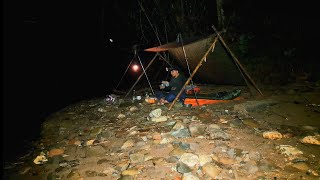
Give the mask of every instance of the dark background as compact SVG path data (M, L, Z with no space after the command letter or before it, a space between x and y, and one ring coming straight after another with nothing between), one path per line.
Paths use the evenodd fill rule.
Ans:
M81 100L107 96L115 88L133 56L132 46L141 42L141 36L137 36L137 24L129 20L129 11L134 12L138 4L134 1L119 0L101 1L21 1L13 1L5 0L3 4L3 26L2 91L2 114L3 156L5 160L11 160L25 153L29 143L39 136L41 123L50 114ZM226 10L231 9L239 15L230 29L234 36L242 34L254 34L256 38L249 47L248 56L239 57L244 61L252 59L259 55L263 57L269 55L270 59L279 62L276 58L283 49L296 49L295 66L300 67L306 64L319 74L319 64L317 40L319 36L317 6L304 2L279 1L258 1L248 0L231 3L227 4ZM214 4L209 4L211 10L206 23L210 25L216 21ZM144 47L152 47L157 42L151 42ZM226 37L227 42L232 42L232 37ZM126 79L127 86L131 85L130 79ZM149 8L149 12L154 12L158 9ZM150 35L154 36L153 31L149 29ZM284 60L282 64L286 66L288 62ZM314 75L314 80L319 80ZM135 75L131 74L134 80Z
M106 96L117 84L132 56L129 50L135 37L130 36L130 30L126 25L126 21L120 20L118 16L107 3L103 5L101 1L95 2L69 1L4 1L2 77L3 97L2 105L3 109L2 127L3 143L3 156L6 161L26 152L25 149L31 141L39 136L41 123L48 115L80 100ZM107 40L113 38L113 43ZM105 12L105 19L101 17Z

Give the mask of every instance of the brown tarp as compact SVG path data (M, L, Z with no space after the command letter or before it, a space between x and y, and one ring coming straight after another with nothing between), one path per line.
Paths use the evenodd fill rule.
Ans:
M240 72L232 58L228 55L227 51L223 48L222 44L218 41L213 52L209 53L206 60L198 70L193 79L195 82L213 84L224 84L241 85L245 85L245 82ZM204 38L194 39L189 39L183 40L183 47L181 42L173 42L156 47L145 49L145 51L150 52L155 52L168 51L172 55L183 70L184 70L185 74L188 74L187 64L184 53L183 48L184 47L191 73L198 64L201 59L210 46L213 42L215 34L213 34Z

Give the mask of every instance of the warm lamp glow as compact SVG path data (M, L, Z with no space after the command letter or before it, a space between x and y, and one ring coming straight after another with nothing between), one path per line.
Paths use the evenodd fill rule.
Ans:
M137 65L133 65L132 68L133 71L136 72L139 70L139 66Z

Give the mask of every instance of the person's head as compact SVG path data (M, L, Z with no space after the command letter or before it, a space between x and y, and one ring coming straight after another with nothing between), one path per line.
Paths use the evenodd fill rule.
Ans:
M175 77L179 76L180 70L178 67L173 67L169 68L169 70L172 76Z

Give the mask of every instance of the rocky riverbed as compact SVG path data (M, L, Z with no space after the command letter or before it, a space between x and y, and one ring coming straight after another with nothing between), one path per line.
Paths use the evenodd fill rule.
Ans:
M242 89L241 100L224 103L190 107L185 107L178 103L169 111L169 105L150 104L144 100L134 101L117 96L113 103L107 102L105 98L92 99L73 104L49 116L42 125L41 139L34 143L34 149L19 159L14 163L6 164L4 168L4 179L46 179L50 180L61 179L166 179L170 180L227 179L320 179L320 87L314 84L294 84L282 87L262 87L263 97L251 96L246 87L203 87L203 91Z

